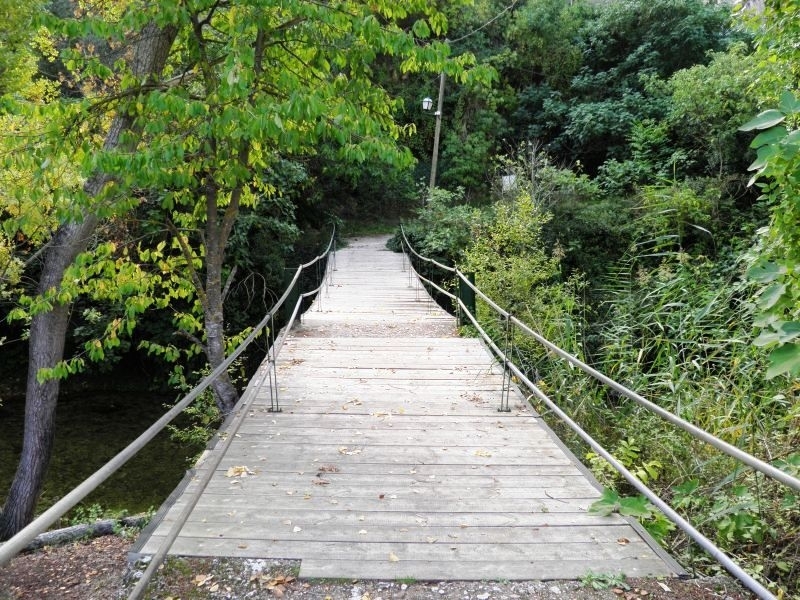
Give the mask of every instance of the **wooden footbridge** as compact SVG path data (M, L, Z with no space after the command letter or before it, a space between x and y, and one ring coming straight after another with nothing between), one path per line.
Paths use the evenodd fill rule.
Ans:
M385 238L363 238L337 253L333 282L290 333L276 364L277 388L270 392L264 378L249 392L254 395L242 419L235 420L164 507L137 544L138 555L154 555L206 473L211 477L168 552L173 555L299 559L301 577L441 580L578 578L590 571L634 576L679 574L680 568L635 524L619 515L601 516L587 512L600 493L591 476L533 412L523 396L512 386L509 412L498 412L504 383L502 370L479 339L456 337L454 320L411 284L401 256L384 249ZM226 452L212 474L206 472L211 457L224 446ZM282 410L274 413L275 391Z

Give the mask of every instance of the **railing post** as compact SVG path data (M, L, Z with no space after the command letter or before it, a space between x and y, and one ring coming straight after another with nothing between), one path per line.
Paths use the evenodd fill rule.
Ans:
M282 319L287 323L290 321L292 314L300 296L300 280L298 279L297 284L290 289L286 301L282 307ZM295 275L296 269L284 268L284 287L288 288L291 284Z
M458 278L458 296L466 311L476 316L476 296L474 290L468 283L475 285L475 273L468 273L466 274L460 274ZM462 308L459 312L459 326L466 326L471 322Z
M505 344L503 366L503 388L501 394L501 402L497 412L510 412L510 397L511 387L513 383L512 374L510 366L513 363L511 359L513 351L513 336L514 334L511 316L509 313L505 318Z

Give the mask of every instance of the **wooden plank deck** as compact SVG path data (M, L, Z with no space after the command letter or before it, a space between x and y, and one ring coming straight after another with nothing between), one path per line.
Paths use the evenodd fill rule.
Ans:
M301 559L300 577L442 580L577 578L591 571L632 576L677 574L681 570L640 528L618 515L602 517L586 512L600 493L591 479L514 389L509 413L499 413L503 374L479 340L454 337L455 320L410 286L399 255L383 250L385 239L365 238L338 252L333 283L292 333L278 361L280 413L271 413L269 389L249 389L253 402L230 447L169 553L174 555ZM195 476L174 503L163 506L158 521L140 538L138 554L153 554L197 485ZM247 467L248 476L227 476L231 467Z

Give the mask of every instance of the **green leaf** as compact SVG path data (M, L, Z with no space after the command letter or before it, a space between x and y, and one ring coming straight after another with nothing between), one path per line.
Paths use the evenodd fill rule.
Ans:
M782 125L767 129L758 134L752 141L750 145L751 148L756 148L777 143L787 137L788 131L786 127Z
M419 38L424 39L430 37L430 30L425 20L420 19L413 24L412 29L415 35Z
M789 343L774 349L769 356L769 361L770 365L766 374L766 379L771 379L779 375L789 373L793 375L800 373L800 345L793 343Z
M652 514L651 507L647 499L643 496L636 496L634 497L629 497L621 498L619 511L621 515L636 517L648 517Z
M780 95L779 110L785 114L792 114L800 112L800 100L797 99L792 92L786 90Z
M762 310L767 310L775 306L779 302L786 292L786 285L779 282L773 282L761 292L758 302L758 307Z
M747 272L747 277L752 280L759 283L771 283L786 272L786 268L770 261L761 260L749 268Z
M753 119L740 127L739 130L744 131L761 130L770 128L784 121L786 117L784 113L776 109L769 109L759 114Z
M754 346L759 347L771 346L780 342L780 336L777 332L771 331L762 331L757 338L755 338L752 342Z
M780 343L785 344L790 342L800 336L800 322L795 321L783 322L778 329L780 336Z
M602 516L608 516L619 509L619 503L620 497L613 489L604 488L600 499L592 503L589 507L589 513L598 514Z

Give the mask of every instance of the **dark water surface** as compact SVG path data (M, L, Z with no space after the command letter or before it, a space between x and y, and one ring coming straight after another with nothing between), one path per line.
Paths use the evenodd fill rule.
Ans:
M148 394L144 392L102 392L70 393L60 397L57 412L57 426L54 453L37 511L41 513L90 475L143 432L168 409L163 406L172 402L174 398ZM160 434L132 459L80 504L85 507L97 504L108 511L127 511L132 514L159 507L182 477L192 458L203 448L174 442L166 431ZM3 398L0 408L0 505L4 500L16 468L22 443L24 400L20 398Z

